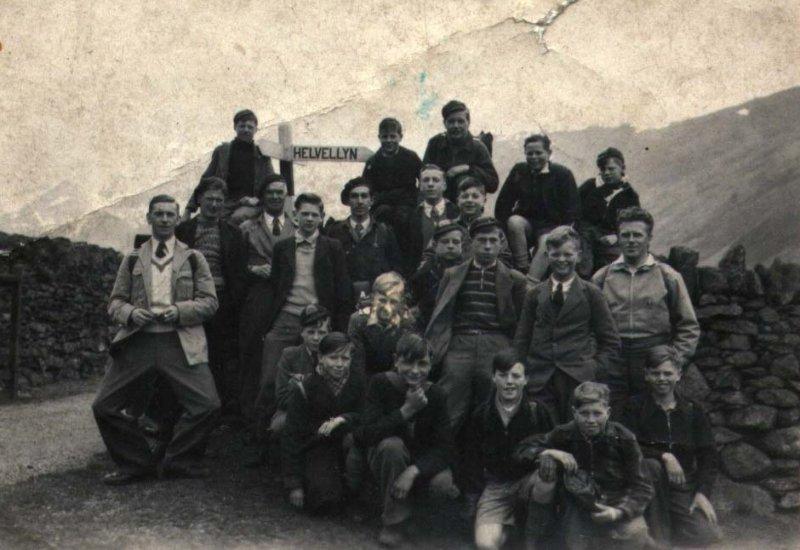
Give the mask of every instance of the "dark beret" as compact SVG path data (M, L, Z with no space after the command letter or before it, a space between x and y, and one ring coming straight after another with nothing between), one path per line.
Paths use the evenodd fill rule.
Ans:
M624 166L625 162L623 154L620 150L612 147L609 147L600 153L597 158L596 163L598 168L602 170L609 159L614 158L620 161L620 163Z
M441 111L443 119L447 119L447 117L456 112L461 111L468 111L467 106L463 102L456 100L451 100L443 106Z
M456 223L452 222L450 223L442 224L437 226L434 231L433 235L433 239L437 240L444 235L453 231L459 231L463 234L465 233L465 229L460 225Z
M323 306L316 304L310 304L301 311L300 320L301 327L305 327L317 324L319 322L330 317L329 311Z
M248 109L243 110L239 111L234 115L234 124L236 124L241 120L246 120L250 119L254 120L256 124L258 124L258 120L254 112Z
M500 222L496 218L487 216L488 217L480 217L472 222L469 227L469 233L470 237L474 237L475 234L495 229L503 230Z
M349 205L349 196L353 188L361 186L365 186L369 188L371 194L372 190L369 181L362 177L357 177L348 181L344 186L341 192L340 197L341 203L344 205Z

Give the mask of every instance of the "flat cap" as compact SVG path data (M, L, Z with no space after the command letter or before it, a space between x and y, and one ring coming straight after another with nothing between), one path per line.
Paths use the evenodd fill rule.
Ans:
M301 311L300 320L301 327L305 327L310 326L330 317L329 311L323 306L316 304L310 304Z
M480 217L473 221L469 226L469 233L470 237L474 237L475 234L496 229L502 230L502 227L500 223L496 218L487 216L488 217Z
M437 240L446 234L454 231L458 231L462 233L462 236L466 232L464 228L460 225L456 223L452 222L439 225L434 229L433 235L433 239Z

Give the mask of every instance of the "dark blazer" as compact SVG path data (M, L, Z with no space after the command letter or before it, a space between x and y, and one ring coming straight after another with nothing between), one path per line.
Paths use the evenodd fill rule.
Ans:
M391 228L373 218L370 222L369 227L360 240L356 241L351 226L349 216L343 220L329 224L325 230L326 235L340 242L344 250L349 274L352 281L367 281L372 283L377 276L388 271L402 271L400 250L394 233Z
M320 305L324 306L331 314L332 329L344 332L347 328L350 316L354 310L352 286L348 271L344 252L339 241L319 234L316 242L313 268L316 294ZM271 286L270 304L266 317L265 328L267 333L285 304L294 282L296 261L296 239L290 238L277 242L273 252L273 263L269 281Z
M307 377L313 373L317 364L317 359L316 354L312 354L306 346L302 345L284 348L278 361L276 369L275 394L276 408L283 411L287 410L294 385L291 381L294 374L299 374Z
M579 197L574 177L571 171L564 166L550 162L549 173L534 176L526 161L513 166L501 189L495 205L495 216L504 226L511 215L519 215L531 221L536 228L552 227L571 224L578 220L580 208ZM538 182L542 187L543 204L535 206L534 181ZM544 219L533 219L538 210L544 211Z
M434 136L429 140L423 158L423 164L436 164L446 172L452 167L463 164L469 165L470 169L468 173L483 182L487 193L493 193L498 189L499 177L493 163L489 151L481 140L469 134L466 139L458 143L449 140L446 133L441 133ZM447 177L445 197L455 203L457 196L457 178Z
M453 440L446 405L446 396L440 388L428 382L425 392L429 404L408 420L404 419L400 410L405 401L407 388L394 371L373 375L368 387L360 426L356 432L356 442L365 447L374 447L387 437L400 437L410 453L413 464L419 468L421 479L429 479L451 465L453 451Z
M285 429L282 440L284 485L289 490L303 486L303 472L308 470L307 451L314 447L329 447L331 451L337 455L342 452L342 439L359 425L364 399L365 388L363 376L351 370L350 376L338 396L334 394L323 377L315 373L302 382L302 390L296 385L289 400ZM319 427L328 420L342 415L347 421L335 429L329 437L322 437L317 434ZM325 472L315 472L321 475Z
M393 156L385 156L380 150L370 157L365 164L362 176L370 182L374 199L373 209L384 204L393 207L404 205L413 207L416 203L418 193L417 180L423 163L415 152L400 145L398 152Z
M530 392L542 390L555 371L559 369L572 378L580 382L591 380L606 372L609 362L615 358L620 346L620 340L615 323L601 290L591 283L575 277L559 311L551 299L553 288L551 278L528 290L514 339L513 345L519 356L526 358Z
M623 209L635 206L640 206L639 194L627 183L623 185L622 189L606 203L606 198L613 191L605 185L598 186L595 177L584 182L579 189L581 209L580 224L590 224L598 227L606 234L616 233L616 223L618 212Z
M236 308L244 300L247 256L245 240L239 228L221 219L218 224L220 233L223 277L225 282L225 290L224 299L226 303L235 305ZM197 216L187 221L180 223L176 228L175 235L177 239L183 242L190 248L194 248L196 239L197 226L199 221ZM224 309L226 305L220 304L220 308Z
M632 398L625 404L621 417L621 422L634 433L642 450L643 456L661 461L661 455L666 452L672 453L678 460L694 490L710 496L718 471L718 455L709 419L703 407L699 404L677 396L676 407L668 415L654 400L649 392Z
M431 344L433 365L439 363L447 352L452 334L452 326L454 321L456 298L466 277L472 260L446 270L440 283L435 307L425 333L426 340ZM509 337L513 337L527 288L527 278L517 271L508 268L498 260L495 283L497 297L498 317L501 328Z
M436 298L442 277L446 268L438 263L435 256L423 262L423 263L409 279L409 285L415 302L419 311L419 318L420 323L423 327L427 327L436 304Z

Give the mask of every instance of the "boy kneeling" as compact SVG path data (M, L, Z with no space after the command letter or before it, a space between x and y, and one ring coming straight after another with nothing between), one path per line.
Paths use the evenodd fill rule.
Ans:
M668 346L657 346L649 351L644 376L650 391L630 399L623 410L622 421L636 436L645 458L644 464L655 488L655 496L644 515L656 541L685 546L705 546L722 539L714 508L708 498L717 474L718 457L709 419L701 406L676 394L675 389L682 373L675 350Z
M520 442L528 437L548 432L553 428L553 422L545 407L536 402L525 399L525 389L527 382L524 365L512 350L506 349L493 356L492 377L494 390L490 398L477 408L472 416L469 433L469 443L472 447L466 455L469 467L470 484L477 490L483 489L477 504L475 523L475 544L480 549L500 549L509 535L509 528L514 526L519 515L527 512L530 499L536 494L535 485L540 482L537 474L531 471L529 465L514 460L513 454ZM529 539L533 544L536 532Z
M529 528L533 528L534 520L531 515L539 515L539 529L546 531L556 524L560 534L565 537L564 546L570 550L596 548L614 542L621 548L655 547L642 514L653 495L653 490L643 472L642 455L634 435L620 424L609 420L610 412L610 392L607 385L593 382L583 382L575 388L572 398L574 420L558 426L548 434L533 437L524 441L517 450L517 459L533 463L538 462L538 475L543 482L557 482L554 493L561 497L555 502L540 504L546 499L534 497L529 515ZM560 513L556 521L552 521L557 508ZM547 533L539 532L540 537Z
M453 443L444 393L428 381L431 364L429 344L415 333L407 333L399 339L396 347L394 371L376 374L371 379L367 393L361 428L356 440L368 449L369 467L378 483L383 503L382 528L378 541L385 546L397 546L404 540L403 526L412 514L411 500L412 489L427 484L434 493L455 499L460 493L453 483L450 467Z
M361 457L353 442L352 431L358 425L363 402L364 382L362 374L350 370L352 345L345 333L333 332L324 337L318 347L319 357L315 372L294 386L290 400L282 439L284 480L290 505L316 512L337 505L346 497L355 495L359 490Z

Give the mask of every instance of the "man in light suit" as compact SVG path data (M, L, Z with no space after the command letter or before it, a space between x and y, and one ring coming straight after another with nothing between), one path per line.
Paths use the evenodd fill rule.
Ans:
M473 255L473 259L446 270L440 283L436 304L425 334L432 348L434 364L442 363L441 379L437 382L447 395L447 407L453 432L457 433L470 410L471 406L487 399L492 389L491 371L492 359L495 353L510 346L527 286L525 276L498 261L501 245L501 228L496 219L479 218L471 223L469 230Z
M126 255L119 268L108 310L110 315L121 327L111 345L112 364L107 372L92 407L102 437L112 458L120 469L104 477L104 483L115 485L127 484L153 475L185 477L205 477L208 471L192 462L221 404L208 363L207 343L202 323L213 316L218 307L213 278L205 258L176 239L174 234L179 218L179 207L171 196L159 195L151 199L147 216L154 236L140 247L139 252ZM143 404L137 401L151 394L145 390L158 374L169 382L182 409L172 438L164 448L153 444L141 429L137 418L131 411L142 410Z
M240 227L247 244L247 272L248 286L247 297L242 307L239 336L240 348L240 391L239 400L241 412L246 419L253 420L255 413L255 404L261 377L261 366L263 339L266 333L270 301L270 292L269 279L272 269L274 247L280 241L294 236L296 229L295 221L286 212L287 184L281 175L271 175L266 178L264 186L260 190L260 198L264 213L256 218L244 222Z

